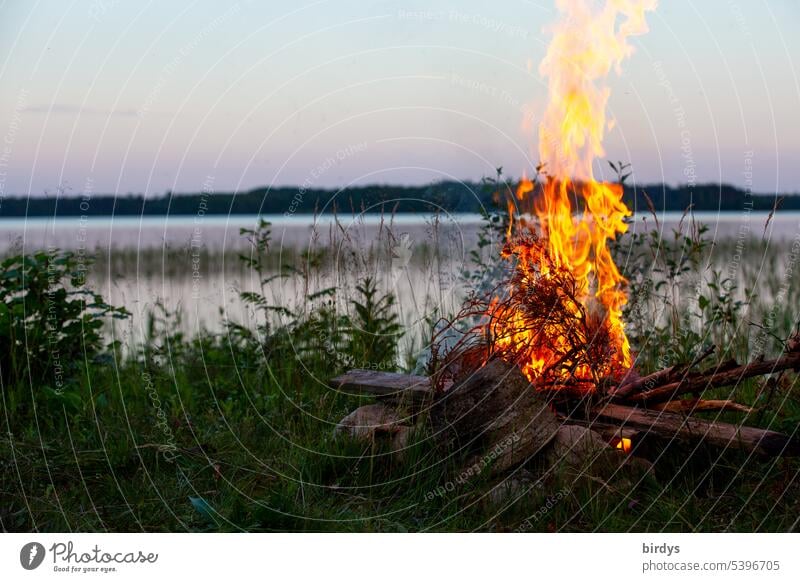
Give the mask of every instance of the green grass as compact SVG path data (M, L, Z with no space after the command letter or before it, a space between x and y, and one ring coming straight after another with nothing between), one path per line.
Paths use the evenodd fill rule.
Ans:
M622 479L603 481L563 472L546 476L538 488L525 481L515 494L498 503L490 494L496 483L480 481L454 486L440 496L431 494L457 474L464 460L434 447L422 424L401 460L379 446L333 437L333 427L343 416L370 399L337 393L327 387L327 381L354 360L391 366L411 358L397 352L395 321L383 295L368 290L342 304L326 294L309 300L309 309L278 326L270 315L275 309L251 296L251 307L263 316L257 329L231 325L225 333L185 338L169 313L152 318L147 339L130 350L94 346L71 370L68 390L46 398L41 389L47 376L3 375L0 450L0 524L5 531L364 531L797 531L800 512L799 461L766 459L735 452L654 441L641 453L655 461L657 478L631 484ZM794 278L781 302L774 300L786 280L781 271L789 256L786 249L754 247L736 275L740 280L715 292L713 270L698 267L710 258L725 266L725 251L678 237L668 242L645 237L615 251L629 253L625 265L632 292L648 309L628 313L631 336L642 373L676 362L711 342L719 344L718 360L773 355L795 325L800 289ZM800 421L800 407L795 376L789 372L776 387L754 379L715 394L760 407L751 417L726 412L720 419L794 432ZM247 265L266 280L275 265ZM758 282L762 291L748 298L745 286ZM772 317L762 346L763 328L752 326ZM700 294L691 275L703 274ZM770 269L757 271L765 252Z
M441 454L421 436L402 462L371 446L332 438L332 424L362 402L359 398L334 394L292 363L272 369L265 375L239 368L240 379L232 372L235 361L224 349L203 347L204 366L197 353L183 355L179 373L153 372L153 380L172 435L166 435L138 366L96 368L81 385L82 409L73 412L55 407L38 409L38 423L2 439L3 528L16 531L511 531L522 527L531 531L757 531L784 531L794 527L800 504L797 462L754 459L733 451L721 456L715 451L675 445L659 452L659 481L621 490L568 475L547 481L544 489L530 489L508 507L488 501L489 482L465 485L430 500L427 494L458 470L457 459L441 462ZM525 527L526 520L546 504L548 495L565 487L570 493L542 518Z

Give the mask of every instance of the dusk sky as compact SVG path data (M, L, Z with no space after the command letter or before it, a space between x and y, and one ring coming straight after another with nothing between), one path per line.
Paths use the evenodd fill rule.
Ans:
M206 1L11 1L0 2L0 194L42 195L61 188L76 194L88 187L98 193L198 191L210 181L218 191L242 190L261 185L423 184L436 180L476 180L502 166L513 177L538 162L535 131L523 129L523 117L540 118L546 89L537 69L548 41L546 26L557 19L555 2L514 0L491 3L468 0L265 2L222 3ZM646 183L727 182L765 193L800 192L800 4L795 1L707 1L661 0L658 10L648 15L649 33L631 40L637 51L610 80L612 91L608 114L616 122L605 141L607 158L632 162L637 182ZM596 175L609 177L606 162L598 163Z

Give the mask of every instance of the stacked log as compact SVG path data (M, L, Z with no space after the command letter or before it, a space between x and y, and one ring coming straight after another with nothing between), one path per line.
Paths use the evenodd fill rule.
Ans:
M332 380L331 387L347 392L370 395L380 400L390 410L404 410L404 421L394 422L400 426L425 418L432 437L449 455L465 455L469 466L490 466L493 473L499 474L521 466L534 457L551 459L559 434L562 441L576 435L588 443L601 438L621 455L630 449L622 444L636 443L647 435L726 449L735 449L768 456L800 456L800 442L795 436L764 429L695 417L693 413L712 410L750 413L751 409L730 400L702 399L702 393L709 389L738 383L744 379L800 368L800 350L796 347L773 361L760 360L744 365L727 362L699 372L691 371L712 353L713 349L705 350L692 362L658 371L647 376L627 379L605 390L578 398L568 390L541 390L533 386L516 367L497 359L491 359L470 373L460 373L459 379L445 390L437 389L442 384L427 377L354 370ZM379 421L377 431L395 436L406 431ZM355 434L376 434L349 426ZM396 418L393 412L381 411L385 418ZM563 429L570 426L583 427L580 431ZM696 395L690 399L681 398L688 394ZM567 449L575 449L577 442Z

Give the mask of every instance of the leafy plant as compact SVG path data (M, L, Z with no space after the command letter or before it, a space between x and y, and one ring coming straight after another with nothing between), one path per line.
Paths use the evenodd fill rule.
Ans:
M0 376L12 402L25 391L12 389L26 384L42 390L45 394L71 402L68 389L85 365L100 357L104 344L102 329L107 318L126 318L129 314L125 309L108 305L100 295L85 285L86 264L80 261L74 253L52 250L9 257L0 264Z
M380 369L392 369L396 366L397 344L402 329L393 310L396 301L392 294L380 294L375 279L367 277L355 287L359 296L351 300L354 313L348 332L347 352L357 365L364 367L374 367Z

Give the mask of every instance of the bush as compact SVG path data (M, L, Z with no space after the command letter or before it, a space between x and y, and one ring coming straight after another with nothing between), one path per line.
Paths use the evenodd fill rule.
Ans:
M0 378L13 406L15 399L14 387L29 385L53 395L62 396L81 370L81 364L98 356L103 346L102 326L106 317L123 318L129 316L125 308L116 308L105 303L101 296L85 286L86 266L72 252L51 251L6 258L0 265Z

